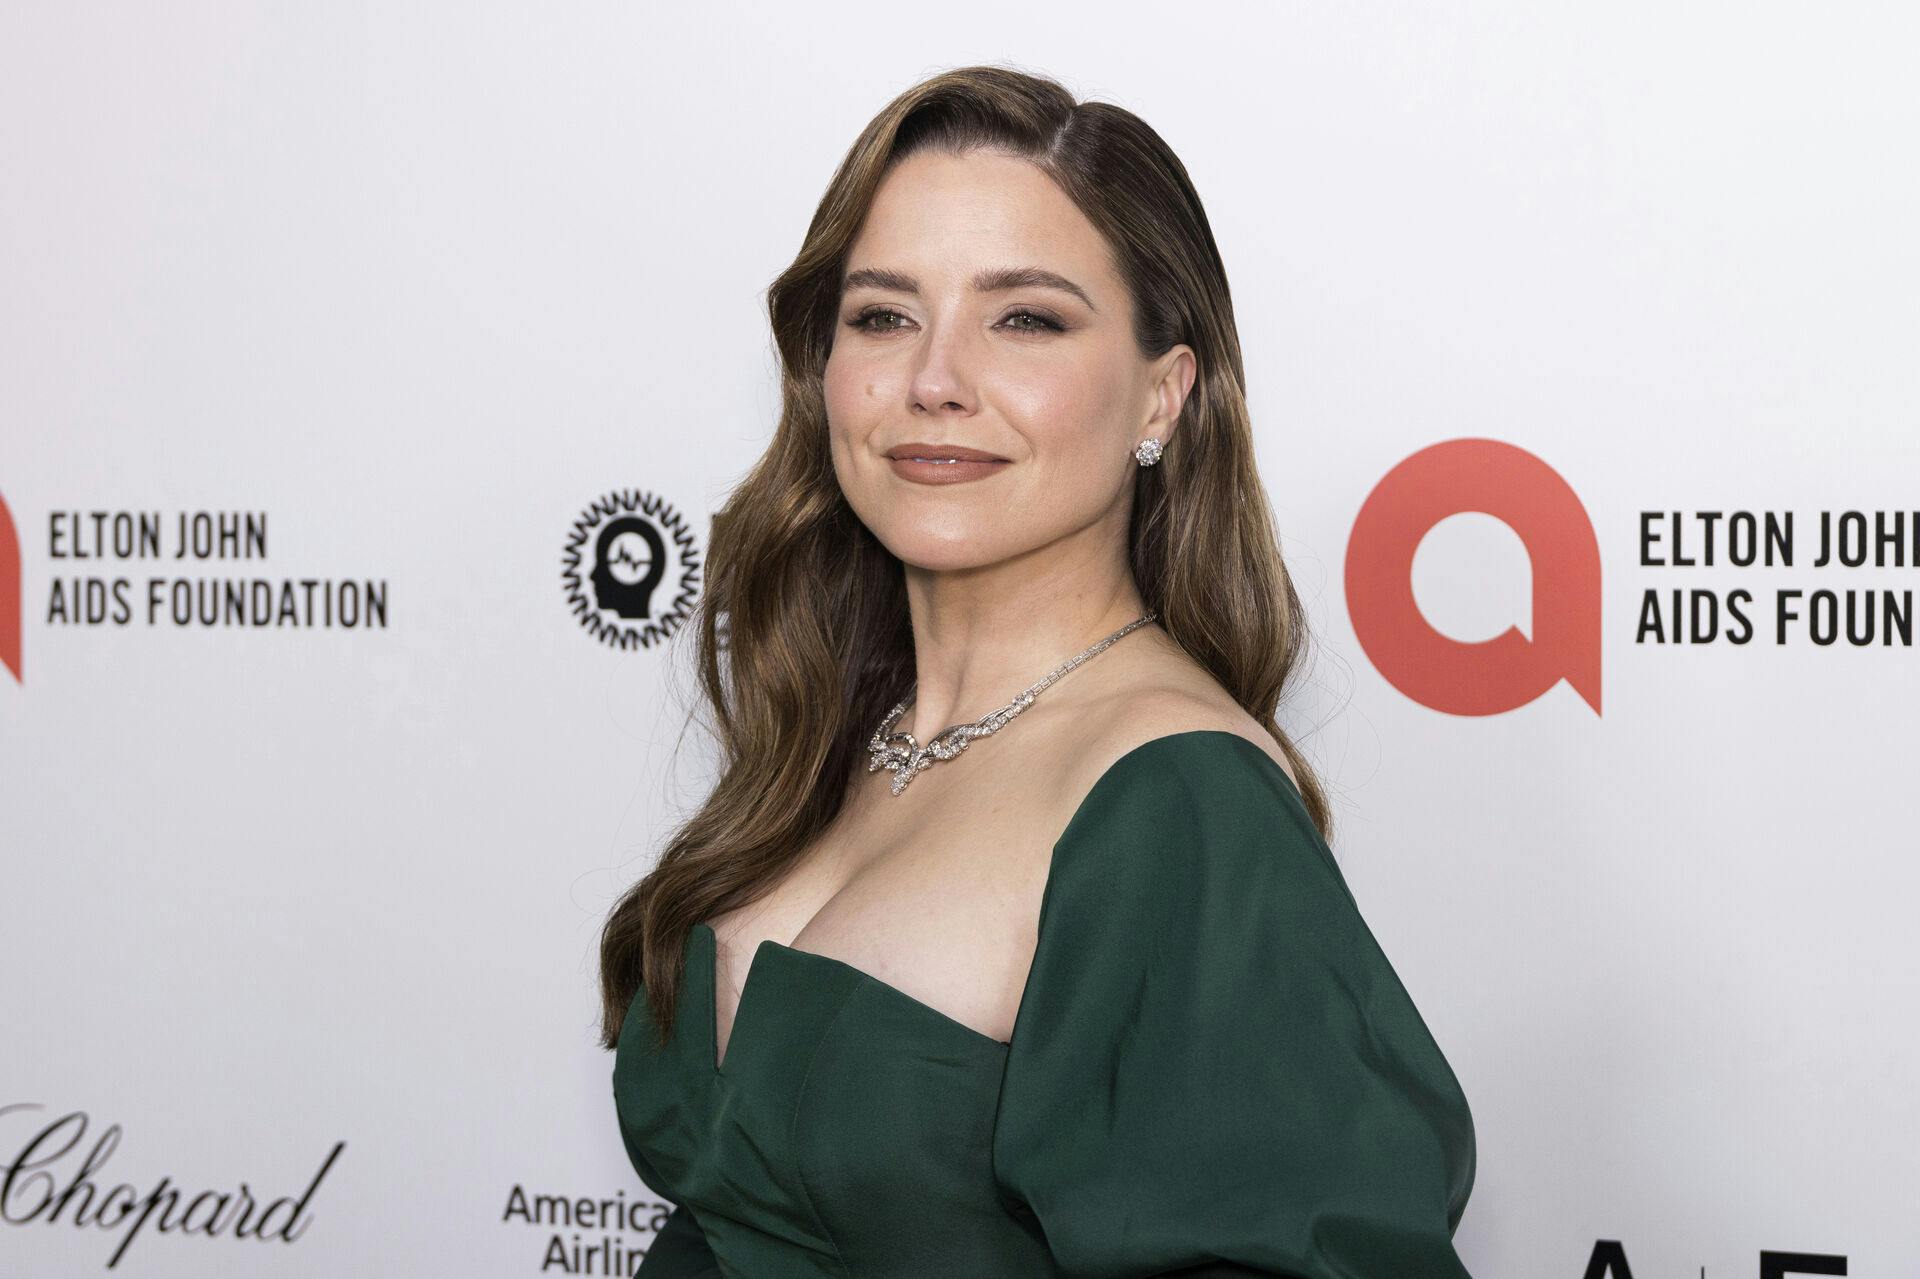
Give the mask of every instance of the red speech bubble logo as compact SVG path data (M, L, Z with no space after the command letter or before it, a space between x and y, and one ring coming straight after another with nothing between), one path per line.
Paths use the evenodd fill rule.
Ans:
M4 497L0 497L0 661L13 675L17 683L24 683L22 639L23 591L20 547L16 529Z
M1345 586L1350 616L1362 649L1387 681L1416 702L1447 713L1478 716L1499 714L1528 704L1563 679L1599 714L1601 709L1601 564L1591 521L1571 486L1539 457L1503 441L1465 437L1436 444L1407 457L1378 482L1356 516L1345 560ZM1440 520L1464 512L1486 513L1511 527L1527 551L1532 569L1533 633L1530 639L1515 626L1487 641L1461 642L1436 631L1420 611L1412 589L1412 562L1421 540Z

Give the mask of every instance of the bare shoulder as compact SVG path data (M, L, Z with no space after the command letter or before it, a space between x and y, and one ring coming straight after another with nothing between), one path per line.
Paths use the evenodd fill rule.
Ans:
M1159 738L1190 731L1211 730L1236 734L1263 750L1298 788L1297 778L1280 745L1253 717L1218 688L1193 687L1185 680L1131 691L1102 710L1088 739L1083 765L1087 778L1095 778L1133 749Z

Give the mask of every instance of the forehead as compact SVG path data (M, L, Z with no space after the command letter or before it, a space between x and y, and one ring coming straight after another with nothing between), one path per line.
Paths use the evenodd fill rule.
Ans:
M902 270L925 278L959 280L982 267L1042 266L1078 281L1098 302L1120 289L1104 237L1058 186L1034 164L1017 157L978 151L959 156L924 150L898 163L883 180L849 254L848 267Z

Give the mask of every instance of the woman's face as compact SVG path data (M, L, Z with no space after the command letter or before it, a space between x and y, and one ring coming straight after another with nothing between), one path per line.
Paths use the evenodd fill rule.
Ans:
M921 152L905 159L884 180L851 250L824 385L834 467L844 494L862 521L903 562L935 570L988 565L1109 521L1123 547L1137 443L1148 435L1166 441L1195 372L1190 347L1178 346L1155 361L1143 359L1133 339L1131 302L1100 233L1046 175L1027 161L998 154ZM910 444L970 447L1001 460L973 468L893 461L888 454Z

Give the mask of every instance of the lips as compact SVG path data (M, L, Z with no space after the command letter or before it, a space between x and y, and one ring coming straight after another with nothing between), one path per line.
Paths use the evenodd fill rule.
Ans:
M925 442L910 442L892 448L886 453L891 471L901 479L912 484L927 486L947 486L962 485L1003 473L1012 464L1008 460L984 451L963 446L934 444Z
M890 448L884 455L893 460L909 460L938 463L969 462L1002 462L1008 460L1000 456L986 451L955 445L942 445L920 442L910 442Z

